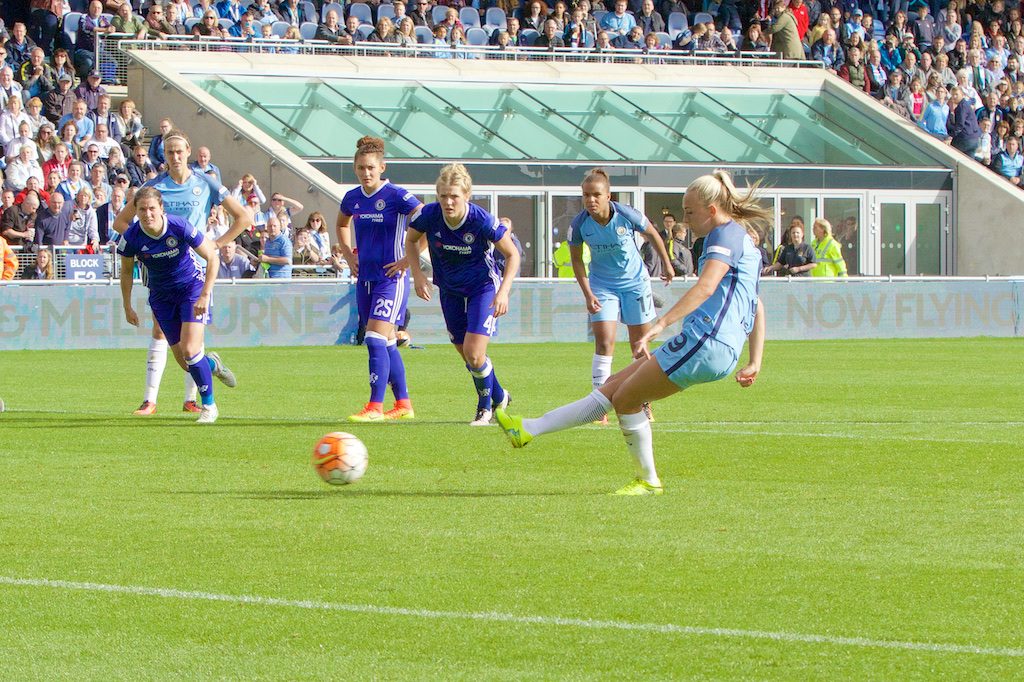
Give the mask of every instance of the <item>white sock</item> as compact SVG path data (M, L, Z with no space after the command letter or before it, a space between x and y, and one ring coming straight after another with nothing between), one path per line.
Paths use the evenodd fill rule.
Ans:
M160 384L167 360L168 345L166 339L151 339L147 355L147 363L146 382L144 394L144 400L156 404Z
M595 390L585 398L555 409L538 418L523 420L523 428L534 436L566 429L585 424L598 420L605 416L612 407L610 401L600 391Z
M613 356L601 355L595 353L592 360L592 385L595 389L603 386L611 375L612 369Z
M186 372L184 380L184 399L186 402L191 401L197 401L198 387L190 373Z
M652 433L650 423L644 411L633 414L618 414L619 424L629 450L635 460L638 477L654 486L660 486L661 482L656 471L653 452Z

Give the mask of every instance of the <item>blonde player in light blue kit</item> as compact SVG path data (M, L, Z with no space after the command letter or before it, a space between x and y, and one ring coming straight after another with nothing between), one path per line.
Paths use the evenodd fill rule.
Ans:
M736 380L743 388L752 385L760 372L765 334L765 314L758 296L761 257L743 225L768 220L768 211L759 205L755 187L740 195L726 171L716 171L695 180L686 190L683 207L685 221L696 236L705 238L697 283L637 340L638 360L609 379L603 386L581 400L556 409L537 419L522 419L497 410L495 417L514 447L522 447L538 436L595 421L615 409L628 448L637 463L637 478L616 492L620 495L658 495L664 491L655 467L651 427L641 408L645 402L663 399L694 385L724 378L736 368L745 340L749 338L749 360L736 374ZM681 331L650 355L645 346L673 323L683 320Z
M617 324L620 319L627 327L633 355L640 353L639 339L648 331L651 322L657 315L654 307L650 279L635 239L637 232L653 246L662 261L662 279L667 283L673 279L674 268L662 238L648 219L636 209L611 200L610 179L603 169L593 169L583 179L582 190L585 209L571 221L567 239L574 273L585 299L595 340L595 351L592 362L592 387L600 388L611 375ZM589 278L583 256L585 244L591 253ZM650 418L649 406L645 406L645 411ZM607 416L600 421L607 423Z

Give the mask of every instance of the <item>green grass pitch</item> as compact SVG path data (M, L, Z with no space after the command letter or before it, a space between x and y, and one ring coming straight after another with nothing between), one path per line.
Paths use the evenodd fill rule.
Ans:
M1024 437L1021 341L976 339L938 341L769 342L762 377L750 390L725 380L656 404L655 447L667 494L659 498L617 498L606 494L632 478L632 464L614 423L546 436L513 452L496 428L469 428L475 399L470 378L448 346L404 351L418 419L411 423L350 425L343 420L366 399L364 348L220 349L240 379L237 390L217 389L222 419L212 427L197 427L181 410L181 372L169 362L155 418L129 416L140 401L145 351L3 353L0 390L7 407L0 425L0 679L633 679L1019 679L1024 677ZM496 344L490 354L519 414L535 415L589 391L590 346ZM311 447L323 433L350 430L370 451L369 473L355 486L330 489L309 467Z

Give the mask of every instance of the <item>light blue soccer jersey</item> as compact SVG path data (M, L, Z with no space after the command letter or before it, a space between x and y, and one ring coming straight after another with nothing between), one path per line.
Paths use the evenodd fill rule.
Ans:
M684 326L689 322L702 332L729 346L739 353L752 329L756 313L761 265L761 256L744 228L732 221L714 228L705 239L703 251L700 260L701 272L706 261L717 260L729 265L729 269L711 296L686 318Z
M210 175L192 172L183 184L178 184L165 172L144 183L143 187L153 187L160 191L166 212L186 219L200 230L205 231L212 206L220 204L228 195L226 188Z
M570 224L568 239L569 245L582 246L585 242L591 250L591 258L589 278L592 286L596 285L614 289L635 285L650 280L635 239L635 232L644 232L647 221L643 214L631 207L615 202L611 202L612 217L605 226L598 224L585 210L576 216Z

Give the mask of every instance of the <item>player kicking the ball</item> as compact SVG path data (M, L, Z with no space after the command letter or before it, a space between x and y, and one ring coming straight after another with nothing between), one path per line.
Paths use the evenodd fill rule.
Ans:
M765 315L758 294L761 257L742 224L768 219L767 211L759 205L754 187L741 196L726 171L718 171L695 180L686 190L683 206L685 219L696 236L705 238L697 283L637 340L641 358L615 375L587 397L531 420L510 416L498 409L495 417L514 447L523 447L537 436L593 422L615 409L628 448L637 463L637 477L614 494L625 495L660 495L664 490L655 467L651 426L642 409L643 403L663 399L692 386L722 379L735 369L745 340L749 337L749 361L735 376L742 387L751 386L760 372L765 334ZM681 331L650 355L646 350L647 343L680 319L683 323Z
M126 321L135 326L139 326L139 318L131 303L134 263L136 258L147 267L149 275L149 305L178 363L196 381L201 401L201 410L197 423L212 424L217 420L218 411L214 401L212 378L214 374L230 387L235 383L233 374L220 360L216 353L204 354L204 325L209 323L212 292L219 268L219 258L216 246L186 219L165 214L161 193L153 188L143 187L135 194L132 207L123 209L115 221L123 221L118 232L123 234L117 248L121 261L121 290ZM191 254L192 248L207 262L205 274ZM137 220L126 226L133 213L137 215Z

